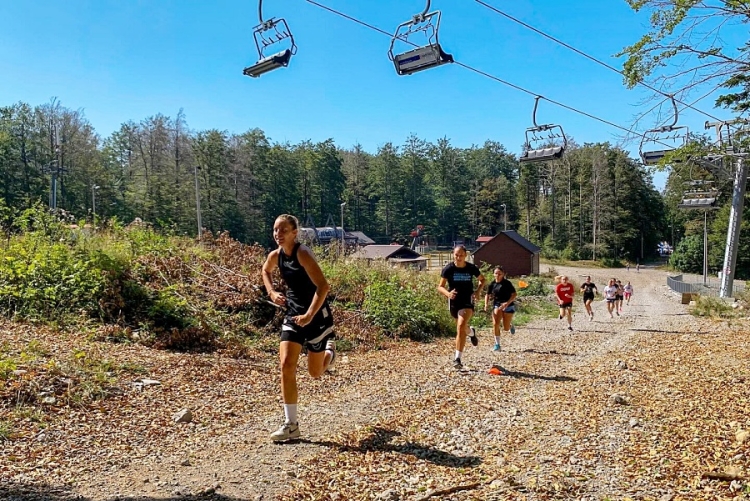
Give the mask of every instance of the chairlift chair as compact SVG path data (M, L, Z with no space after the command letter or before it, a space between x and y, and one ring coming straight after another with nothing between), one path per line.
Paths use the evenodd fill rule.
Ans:
M642 135L639 150L640 157L644 165L656 165L670 152L686 144L689 134L687 126L677 126L678 116L678 111L675 99L670 95L674 113L674 119L672 124L659 127L654 129L648 130ZM658 144L662 148L649 150L643 148L650 143ZM667 143L664 141L670 141L671 143ZM678 144L681 140L682 144Z
M715 187L713 180L704 178L698 179L693 176L693 167L692 164L690 174L691 180L684 183L687 188L683 193L683 197L681 201L678 205L678 209L708 209L717 208L717 203L719 192Z
M262 14L262 0L259 0L259 14L260 24L254 28L253 35L259 58L257 62L251 66L244 68L243 73L244 75L256 78L275 69L288 66L292 55L296 54L297 48L292 34L287 23L283 18L277 19L271 18L264 21ZM281 51L265 56L265 52L269 47L274 46L287 39L289 40L289 46Z
M403 23L398 26L392 38L388 54L390 59L394 64L396 70L399 75L408 75L445 64L454 62L453 57L444 51L440 45L438 35L441 17L441 11L428 12L432 0L428 0L423 12L416 15L410 20ZM428 38L428 45L420 46L408 41L409 35L423 31ZM397 41L415 45L415 48L399 54L394 53L394 46Z
M527 128L525 135L524 151L519 159L520 162L544 162L562 158L567 145L567 140L562 126L554 124L546 124L538 125L536 119L536 113L541 96L536 96L532 117L533 127ZM538 144L542 142L546 142L547 146L535 148L532 144Z

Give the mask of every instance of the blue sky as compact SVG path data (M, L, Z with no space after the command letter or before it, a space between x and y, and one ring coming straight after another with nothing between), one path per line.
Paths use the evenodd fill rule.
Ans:
M332 139L344 148L359 142L371 153L388 140L400 145L412 133L430 141L447 136L456 147L468 147L493 138L519 154L526 127L530 126L534 97L451 64L409 76L398 76L387 56L389 38L300 0L264 0L264 17L285 17L299 46L290 66L253 79L242 75L242 69L258 59L251 32L257 21L257 3L232 0L70 0L66 2L37 0L30 2L0 2L0 64L0 105L21 101L41 105L56 96L65 107L82 110L103 138L126 122L161 113L173 116L183 107L189 127L198 130L214 128L238 133L258 126L275 142ZM644 89L626 90L620 76L470 0L432 0L432 8L443 11L440 39L444 49L462 62L536 93L629 128L634 118L656 103L643 101L652 94ZM618 68L623 63L612 56L647 31L647 13L634 13L623 0L584 0L569 2L550 0L486 0L492 5ZM318 0L324 4L389 31L424 8L423 0ZM542 100L538 113L538 123L558 123L579 143L603 141L618 142L622 132ZM680 123L701 131L706 117L693 111L682 113ZM728 111L712 109L712 97L696 105L723 118L730 118ZM637 156L638 142L624 145ZM664 185L664 174L655 175L658 188ZM657 125L654 117L647 125Z

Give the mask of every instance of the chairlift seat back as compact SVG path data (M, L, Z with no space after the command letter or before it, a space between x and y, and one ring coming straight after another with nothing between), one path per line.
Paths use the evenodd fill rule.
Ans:
M408 75L413 73L445 64L454 62L452 55L445 53L438 42L425 46L416 48L401 54L394 55L393 61L398 75Z
M555 160L561 158L564 152L564 146L555 146L541 149L531 149L524 152L519 159L520 162L541 162Z
M244 75L256 78L263 74L275 69L282 67L287 67L290 61L292 54L292 49L285 49L285 50L261 59L253 65L244 69L243 72Z

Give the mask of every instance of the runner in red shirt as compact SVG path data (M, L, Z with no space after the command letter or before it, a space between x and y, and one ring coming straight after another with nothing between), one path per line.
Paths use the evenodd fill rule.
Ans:
M564 275L555 278L559 282L555 289L560 310L559 318L561 319L566 315L569 326L568 329L572 332L572 308L575 290L574 286L568 281L568 277Z

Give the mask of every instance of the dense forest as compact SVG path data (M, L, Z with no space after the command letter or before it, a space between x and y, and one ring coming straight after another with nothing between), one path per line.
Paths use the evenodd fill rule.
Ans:
M81 112L71 110L54 101L35 107L20 102L0 109L0 191L7 207L24 207L50 198L52 174L58 179L57 207L69 211L78 218L90 220L94 209L98 219L115 218L127 222L137 217L178 234L196 234L196 181L198 186L203 227L214 232L226 230L238 240L269 245L272 221L278 213L293 212L304 222L312 219L319 227L331 219L339 224L340 203L345 202L344 220L347 230L360 230L380 242L405 241L416 225L423 225L430 241L438 245L495 233L508 225L544 248L546 254L573 258L640 259L642 252L650 256L668 225L661 195L653 187L649 173L621 149L608 144L572 145L564 159L549 163L522 164L500 144L489 139L480 146L457 148L446 137L433 144L412 134L403 144L387 143L368 153L359 145L344 149L332 141L277 144L257 128L237 135L219 130L191 131L182 112L173 117L158 115L126 123L108 137L100 138Z

